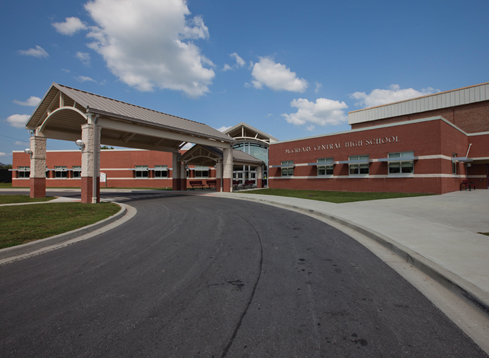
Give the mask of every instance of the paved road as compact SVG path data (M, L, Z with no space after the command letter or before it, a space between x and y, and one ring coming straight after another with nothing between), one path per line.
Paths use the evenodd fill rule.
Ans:
M139 210L134 219L109 232L64 248L0 267L0 352L2 357L295 357L485 357L484 353L433 305L396 273L359 244L341 232L315 219L285 210L250 202L200 196L181 196L166 193L158 197L129 202Z

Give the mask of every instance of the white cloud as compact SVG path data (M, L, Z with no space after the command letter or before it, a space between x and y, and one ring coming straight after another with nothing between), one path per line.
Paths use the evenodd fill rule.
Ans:
M40 97L32 96L25 101L24 102L16 100L12 101L15 103L24 106L37 106L41 101Z
M297 77L295 72L291 72L285 65L279 63L275 63L273 59L269 57L260 57L260 61L253 65L252 76L255 79L252 81L254 88L261 89L264 85L276 91L280 91L284 90L294 92L304 92L308 85L307 81L305 79L301 79Z
M7 122L12 126L18 128L24 128L28 121L30 117L30 115L28 115L22 114L24 115L19 114L16 114L12 115L7 118Z
M403 89L402 90L398 84L393 84L387 89L375 89L368 95L364 92L356 92L350 95L350 97L360 101L354 104L357 106L372 107L405 100L413 98L431 94L439 91L434 89L430 87L418 91L412 88Z
M75 17L66 17L65 22L59 23L54 23L52 24L59 33L70 36L81 30L83 30L87 29L87 26L79 19Z
M346 122L347 120L344 110L348 108L345 102L341 102L324 98L318 98L315 103L302 98L298 99L294 99L290 105L298 109L297 112L289 114L281 114L288 122L297 125L309 125L307 129L310 130L314 129L315 125L323 126L330 125L338 125Z
M95 80L90 77L84 76L79 76L74 78L80 82L96 82Z
M232 127L230 126L222 126L216 130L219 130L217 131L223 132Z
M231 66L227 64L225 64L223 70L225 71L237 68L240 68L244 66L245 65L245 61L235 52L229 55L229 56L235 59L235 64Z
M141 0L137 1L127 0L93 0L85 4L85 8L98 26L91 27L88 37L94 40L88 46L102 55L110 71L123 82L141 91L152 91L157 88L181 91L192 97L199 97L208 92L215 74L211 67L215 65L201 53L199 48L190 40L205 39L209 37L209 32L202 18L198 16L188 19L190 13L185 0Z
M17 145L28 146L31 144L27 142L17 141L13 143L15 144L13 145Z
M89 65L90 63L90 55L89 53L77 52L75 56L77 58L85 65Z
M315 84L316 88L315 89L315 93L318 93L319 91L323 86L321 83L317 82Z
M0 156L6 156L7 154L3 152L0 152Z
M19 50L19 52L21 55L32 56L38 58L45 58L49 57L49 54L41 47L37 45L36 46L35 50L34 48L27 50Z

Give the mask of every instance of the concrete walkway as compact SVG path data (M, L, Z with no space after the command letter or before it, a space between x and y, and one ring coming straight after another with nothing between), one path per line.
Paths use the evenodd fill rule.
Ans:
M478 233L482 232L489 233L489 190L477 190L448 193L443 195L368 201L339 204L311 200L265 195L241 193L218 193L213 195L224 197L252 200L318 214L348 226L380 242L402 256L429 275L448 286L455 285L461 290L463 295L480 305L489 314L489 237Z

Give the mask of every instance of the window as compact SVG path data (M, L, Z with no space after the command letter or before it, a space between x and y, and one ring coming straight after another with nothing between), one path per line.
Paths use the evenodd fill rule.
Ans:
M209 167L205 166L195 166L195 178L208 178L209 176Z
M293 162L294 161L282 161L281 164L282 165L281 170L281 176L284 177L293 176L294 167Z
M317 174L318 176L322 176L333 175L334 169L333 158L321 158L316 160L318 164L317 167Z
M65 166L55 166L55 178L67 178L67 167Z
M18 178L29 178L30 176L30 167L26 166L19 166L18 169Z
M155 165L154 170L154 177L157 178L168 178L168 167L165 165Z
M81 176L81 166L73 166L73 178L80 178Z
M138 178L148 178L148 166L146 165L136 165L135 173L135 177Z
M452 174L455 175L457 174L457 162L452 159ZM452 158L456 158L457 157L457 153L452 153Z
M349 174L352 175L368 175L369 173L369 165L368 161L369 159L369 155L360 155L356 156L351 156L349 157L349 161L357 161L357 163L353 163L349 164Z
M410 174L414 173L414 162L413 158L415 152L412 151L408 152L389 153L387 158L399 158L399 161L395 160L396 161L389 161L388 164L389 168L388 169L388 174ZM404 161L403 158L407 158Z

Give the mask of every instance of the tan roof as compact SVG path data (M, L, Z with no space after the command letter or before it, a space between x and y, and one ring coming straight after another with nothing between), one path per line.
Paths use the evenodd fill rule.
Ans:
M230 143L235 142L232 138L205 124L134 105L91 93L55 83L53 83L51 87L40 104L31 117L26 126L27 129L35 129L45 119L47 110L60 91L66 96L75 102L75 107L88 113L93 113L128 121L160 127L160 128L189 134L211 138Z

